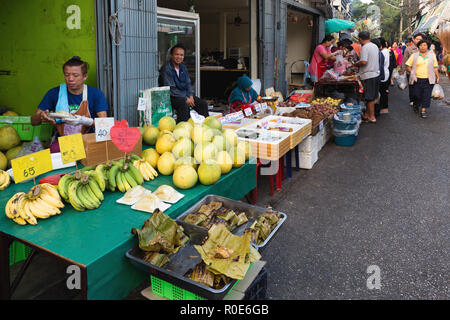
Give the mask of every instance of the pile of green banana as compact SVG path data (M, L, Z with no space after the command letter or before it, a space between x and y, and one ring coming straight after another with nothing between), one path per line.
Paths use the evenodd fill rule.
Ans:
M126 159L122 159L118 161L111 161L105 164L101 164L97 166L95 170L98 174L102 176L105 181L107 189L113 192L117 189L121 192L124 193L132 188L144 183L144 179L142 175L136 167L131 162L141 158L135 155L131 155L126 157Z
M94 170L89 170L84 172L78 171L74 174L68 174L63 176L59 181L57 189L62 198L73 206L75 210L80 211L91 210L99 208L104 198L103 192L105 191L106 184L102 176Z
M61 200L60 196L56 188L52 185L45 183L32 187L28 193L20 192L16 193L13 197L8 200L5 209L6 216L15 222L20 225L24 225L28 224L35 225L38 223L38 219L46 219L61 213L60 209L64 208L64 204Z

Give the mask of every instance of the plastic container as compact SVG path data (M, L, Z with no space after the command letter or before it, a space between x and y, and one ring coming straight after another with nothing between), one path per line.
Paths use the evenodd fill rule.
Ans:
M355 104L351 105L346 104L342 104L340 107L341 112L357 112L361 113L362 109L360 105Z
M51 139L53 132L53 125L48 123L44 123L40 125L36 126L31 125L31 116L0 116L0 127L2 127L10 125L15 128L19 135L22 141L32 141L36 135L39 137L40 141L47 141Z
M232 234L240 236L248 229L259 216L268 210L265 208L251 205L246 203L215 195L207 195L200 201L177 218L176 221L178 224L182 225L186 232L190 233L194 231L205 234L207 235L208 229L188 223L184 221L185 217L191 213L197 212L203 204L208 204L213 201L222 202L224 207L228 208L235 211L245 211L249 221L232 231ZM286 214L279 212L282 217L281 219L271 233L263 243L259 245L253 244L256 249L260 250L264 248L269 242L287 218Z
M20 242L14 241L13 241L10 246L9 252L10 266L11 266L28 258L28 257L31 253L32 249Z
M335 136L335 141L336 145L343 146L353 146L355 143L357 139L357 136L355 135L349 135L345 136Z
M333 122L333 127L338 130L353 130L357 127L358 123L358 121L354 115L353 113L347 113L349 114L351 119L349 120L343 120L344 114L346 113L341 112L339 113L334 115Z
M265 300L266 298L267 286L267 272L265 268L263 268L255 279L246 291L243 300Z
M171 300L208 300L199 296L194 293L190 292L165 281L154 276L151 276L150 279L152 291L156 294L164 298Z

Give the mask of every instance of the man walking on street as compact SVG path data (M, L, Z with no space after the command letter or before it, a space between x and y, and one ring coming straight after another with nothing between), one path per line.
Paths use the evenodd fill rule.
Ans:
M418 51L417 43L422 40L423 40L423 35L419 33L415 35L413 35L412 42L411 46L408 46L405 50L403 56L401 70L401 74L404 74L406 71L408 82L409 84L409 78L410 74L407 71L406 61L408 60L411 55ZM413 91L410 84L409 86L409 96L410 106L413 107L414 105L414 94L413 96L414 89Z
M360 77L363 83L364 91L364 98L366 102L366 111L362 118L364 122L376 123L375 110L375 101L379 95L380 76L379 55L379 49L370 39L370 33L367 31L361 31L358 36L362 47L359 61L354 65L360 67Z

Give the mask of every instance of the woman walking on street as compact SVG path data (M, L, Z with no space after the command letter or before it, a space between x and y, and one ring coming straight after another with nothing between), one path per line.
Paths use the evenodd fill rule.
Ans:
M390 56L389 51L386 40L381 37L379 39L381 48L381 52L384 57L384 65L379 67L384 69L384 78L380 78L380 101L379 106L380 110L380 114L389 114L388 107L388 101L390 72L391 72L390 67Z
M428 117L427 109L430 107L432 90L435 83L440 83L440 78L438 70L438 63L435 55L433 51L429 50L429 43L424 40L420 40L417 45L419 51L411 55L411 56L406 63L407 68L410 73L410 77L409 81L413 92L414 100L414 109L423 119Z

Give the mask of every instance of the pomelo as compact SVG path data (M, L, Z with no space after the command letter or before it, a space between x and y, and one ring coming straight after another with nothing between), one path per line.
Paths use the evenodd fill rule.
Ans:
M149 162L152 167L155 168L157 167L157 163L160 157L160 155L155 149L151 148L143 151L141 155L141 158L145 159L148 163Z
M158 123L158 127L161 131L166 130L171 131L171 132L175 129L176 123L175 119L171 117L167 116L166 116L162 118L161 118Z
M238 168L242 167L245 163L246 162L245 157L245 151L240 148L234 147L229 150L229 153L231 157L233 160L233 168Z
M191 133L191 138L194 143L197 144L204 142L211 142L213 138L214 135L212 129L208 127L199 125L195 125Z
M216 160L219 165L221 169L221 174L223 175L228 173L231 171L233 164L233 160L227 151L221 151L217 154L217 158Z
M237 145L238 137L235 131L231 129L227 129L223 130L223 133L222 133L230 147L234 147Z
M181 138L181 139L177 141L173 147L172 152L177 159L183 157L188 156L192 156L194 149L194 145L190 138Z
M216 183L220 180L221 174L221 169L217 162L213 160L208 160L202 163L201 163L198 169L198 174L200 183L207 186L212 185Z
M0 153L0 170L5 170L7 169L8 161L7 157L1 152Z
M215 129L221 131L222 131L222 125L220 121L215 117L213 116L209 116L204 120L203 125L205 125L213 129Z
M251 155L251 149L250 144L246 141L238 141L237 146L236 148L240 150L240 152L246 153L245 154L245 158L247 162L250 159Z
M21 143L21 139L18 133L14 127L10 126L5 126L0 128L0 151L8 151L8 150L17 146Z
M160 173L165 176L172 175L174 170L174 164L176 160L174 156L171 152L167 152L163 154L162 154L158 160L157 164L157 168Z
M198 180L198 175L195 169L188 165L182 165L175 170L173 176L173 182L175 186L179 188L184 190L189 189L193 187L197 184Z
M207 160L212 159L216 159L217 151L217 150L214 144L210 142L204 142L197 145L194 150L194 157L197 163L201 163Z
M157 127L151 126L146 129L143 135L143 140L145 144L152 146L156 144L157 138L160 132L160 131Z
M197 170L198 166L194 158L192 157L182 157L178 159L177 159L174 164L174 170L183 165L188 165Z
M174 129L173 134L176 140L180 140L182 138L187 138L191 139L191 131L184 127L178 127L180 128L175 128L175 131Z
M158 138L156 144L156 150L159 154L163 155L162 154L167 152L171 152L176 142L175 138L170 134L164 134Z
M216 147L218 151L227 150L229 149L229 147L228 143L226 139L223 135L217 135L216 137L215 135L212 141L212 142Z
M179 128L183 128L189 131L190 132L192 131L193 127L193 125L186 121L181 121L183 122L179 122L176 126L175 129Z

